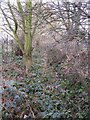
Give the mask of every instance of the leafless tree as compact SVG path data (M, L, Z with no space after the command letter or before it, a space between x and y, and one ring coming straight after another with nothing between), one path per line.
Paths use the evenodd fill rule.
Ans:
M32 41L35 34L36 30L40 24L40 19L39 19L42 2L38 3L32 4L32 0L26 1L23 3L20 2L20 0L17 0L17 5L13 5L8 1L4 7L3 9L2 3L0 8L4 17L4 21L5 21L3 25L3 28L2 28L4 31L5 32L13 38L16 43L18 47L17 46L18 51L17 51L18 53L19 49L21 50L20 55L21 53L22 52L24 60L24 61L26 68L26 72L27 72L32 63L32 49L33 51L32 45Z
M60 33L63 31L65 32L63 32L64 34L64 39L66 34L67 38L68 36L70 41L71 40L74 39L72 38L78 36L85 37L88 33L88 29L87 27L89 23L88 22L88 18L89 20L90 16L88 12L88 4L89 4L88 2L84 3L80 2L76 3L64 2L60 3L58 0L57 3L53 2L47 4L46 7L46 11L47 11L45 15L44 13L43 19L50 25L52 29L51 29L52 31L57 33L61 35ZM54 37L55 39L55 36Z

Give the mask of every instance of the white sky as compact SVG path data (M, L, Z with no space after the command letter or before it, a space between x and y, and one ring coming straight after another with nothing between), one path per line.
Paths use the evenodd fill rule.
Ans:
M69 1L69 2L86 2L90 0L42 0L43 2L50 2L50 1L54 1L54 2L60 1L60 2L62 1L65 2L65 1ZM16 0L9 0L11 3L15 5L16 2ZM0 25L2 25L2 14L0 15ZM0 3L2 1L3 4L5 2L5 3L8 2L8 0L0 0ZM41 0L31 0L35 2L36 1L37 2L37 1L41 1ZM22 2L26 1L26 0L20 0ZM1 28L0 28L0 34L1 34ZM1 27L1 26L0 26Z
M69 2L86 2L90 0L42 0L44 2L54 1L55 2L55 1L63 1L64 2L64 1L69 1ZM10 2L14 4L16 0L10 0ZM0 1L7 2L8 0L0 0ZM32 0L32 1L41 1L41 0ZM20 0L22 2L26 1L26 0ZM28 1L28 0L27 0Z

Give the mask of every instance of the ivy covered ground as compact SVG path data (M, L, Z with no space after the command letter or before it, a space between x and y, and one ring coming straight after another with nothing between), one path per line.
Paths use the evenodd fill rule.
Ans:
M44 69L44 61L42 57L38 54L37 53L33 55L33 64L30 69L28 75L25 74L25 69L22 62L22 57L15 57L15 58L12 63L6 64L5 62L3 65L3 78L5 82L3 82L2 103L3 108L2 111L2 120L30 120L33 118L48 118L52 120L52 118L57 118L61 119L74 120L74 119L81 120L89 120L89 109L88 96L83 85L79 82L72 82L72 80L59 75L59 77L57 73L53 67L47 68ZM56 70L57 69L61 69L57 66ZM13 83L10 85L11 81Z

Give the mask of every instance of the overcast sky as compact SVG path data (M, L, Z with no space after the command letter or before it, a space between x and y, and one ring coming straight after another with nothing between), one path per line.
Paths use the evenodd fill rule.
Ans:
M76 2L80 2L81 1L81 2L85 1L86 2L90 0L42 0L44 2L55 1L53 2L58 1L63 1ZM15 3L16 0L10 0L10 2ZM0 1L7 2L9 0L0 0ZM19 0L22 2L27 1L25 0ZM31 0L34 1L41 1L39 0Z
M42 0L43 1L43 2L47 2L54 1L55 2L60 1L61 3L61 1L65 2L63 1L76 2L86 2L90 0ZM0 16L0 28L2 24L3 19L2 21L2 13ZM10 0L11 3L14 4L16 3L16 0ZM2 1L3 4L5 1L5 4L8 0L0 0L0 3ZM19 0L22 2L27 1L25 0ZM33 0L31 1L41 1L41 0ZM1 33L1 27L0 29L0 35Z

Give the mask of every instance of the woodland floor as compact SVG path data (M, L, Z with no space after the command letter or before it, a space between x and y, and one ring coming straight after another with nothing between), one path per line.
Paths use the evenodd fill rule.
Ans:
M47 35L46 41L40 42L42 46L41 45L41 49L37 48L37 50L33 52L33 63L29 71L28 75L25 74L25 67L23 63L22 57L18 56L13 56L13 59L10 58L10 61L5 55L5 58L3 58L1 49L2 49L0 45L0 96L3 99L0 99L0 105L2 109L1 114L2 112L2 120L29 120L32 118L48 118L52 120L54 118L64 119L71 120L77 119L78 120L89 120L90 114L89 116L90 111L87 92L85 91L85 87L82 85L80 81L74 81L73 77L69 78L65 77L61 72L60 65L54 66L47 66L47 59L46 50L51 44L51 40L49 44L48 42L48 37ZM57 71L60 71L59 76L57 72ZM42 48L44 48L43 50L42 52ZM54 42L53 40L52 45ZM12 56L11 54L8 55ZM88 81L87 84L89 83Z
M2 110L2 120L14 120L23 119L27 120L30 118L51 118L49 119L56 118L66 118L71 119L78 118L76 119L84 118L87 120L88 108L88 97L86 92L85 91L83 86L79 83L74 84L68 79L60 78L60 76L58 76L56 71L51 67L46 67L45 60L40 53L34 53L33 56L33 64L30 69L28 75L25 74L25 68L23 64L22 59L21 57L14 57L13 61L9 63L5 63L5 60L2 66L3 88L2 101L2 105L4 106Z

